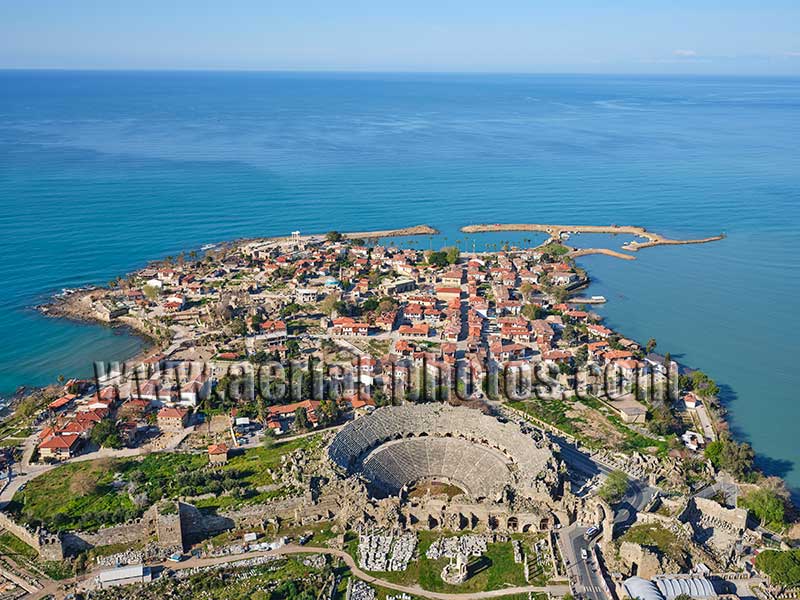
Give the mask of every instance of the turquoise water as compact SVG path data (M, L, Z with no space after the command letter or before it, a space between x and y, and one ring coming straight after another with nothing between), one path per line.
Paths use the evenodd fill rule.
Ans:
M795 438L800 412L796 399L794 347L799 329L795 315L800 289L800 79L734 78L178 73L0 72L0 340L0 393L11 393L18 385L48 383L60 374L89 374L92 360L124 357L136 351L139 341L111 330L42 318L28 308L61 287L103 282L153 259L228 238L345 229L369 229L428 223L442 229L442 236L419 244L459 243L469 247L537 237L516 232L486 238L460 234L457 227L474 222L526 222L634 223L677 237L708 236L724 231L729 238L716 244L642 250L631 263L600 256L581 259L597 279L592 290L610 298L603 310L611 324L637 339L657 338L658 348L707 371L723 385L736 433L754 445L765 467L800 488L800 447ZM620 246L629 237L597 238Z

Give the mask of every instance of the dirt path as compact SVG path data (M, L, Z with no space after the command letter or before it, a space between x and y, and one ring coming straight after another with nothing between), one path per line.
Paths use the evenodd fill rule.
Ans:
M271 551L250 552L236 555L206 558L191 558L180 563L165 562L152 565L171 569L175 571L231 563L263 556L280 556L298 554L324 554L342 559L349 568L354 576L368 583L396 591L437 600L480 600L490 598L500 598L506 596L531 592L547 592L561 597L570 591L568 585L533 586L519 586L489 591L462 593L443 593L427 591L417 585L407 586L396 584L373 576L361 570L350 555L345 551L323 547L288 545ZM28 597L32 599L42 598L48 594L56 594L56 584L54 582ZM97 568L77 579L79 583L88 581L97 575L102 569Z
M163 565L173 569L198 567L224 563L259 556L276 556L296 554L325 554L342 559L350 569L354 576L366 582L397 591L438 600L478 600L488 598L494 598L531 592L550 592L560 596L570 591L567 585L547 586L521 586L489 591L465 593L443 593L427 591L417 585L406 586L387 581L373 576L363 571L359 568L350 554L341 550L322 547L288 545L276 550L244 554L233 557L229 556L206 559L191 559L179 564L171 563Z

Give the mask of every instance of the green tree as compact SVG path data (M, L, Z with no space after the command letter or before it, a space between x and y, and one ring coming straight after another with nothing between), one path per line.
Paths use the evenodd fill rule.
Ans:
M523 316L530 320L534 320L541 319L544 315L544 311L541 306L532 303L523 306L522 311Z
M376 310L379 306L379 302L376 298L372 297L364 301L361 307L362 312L372 312Z
M778 531L782 530L786 523L786 511L785 500L774 490L766 488L759 488L751 491L744 495L741 499L742 504L751 511L760 521L762 525Z
M391 404L390 400L387 396L382 389L375 389L372 395L372 398L376 405L376 407L380 407L385 406Z
M436 251L428 253L427 258L427 262L431 265L440 268L446 267L449 263L447 253L443 251Z
M628 488L629 482L628 477L624 471L616 470L610 473L598 491L598 495L604 500L610 504L615 504L623 498Z
M231 321L230 325L230 329L232 334L237 336L241 336L245 335L247 330L247 326L245 320L241 318L238 318Z
M527 301L533 293L534 289L533 285L530 282L526 281L522 283L519 289L523 299Z
M457 246L453 246L445 249L446 256L448 264L456 264L460 256L460 252Z
M647 341L646 346L646 353L649 354L655 349L657 345L657 340L656 342L655 338L651 338Z
M108 419L104 419L97 423L92 430L90 437L91 441L99 446L117 449L122 448L123 444L117 432L115 423Z
M588 361L589 357L588 347L586 344L582 344L577 350L575 354L575 363L577 367L582 367L586 365Z
M288 339L285 344L287 352L287 354L290 358L294 358L300 355L300 345L297 339Z
M344 303L340 301L339 294L336 292L332 292L320 303L320 309L325 315L331 316L335 313L341 313L344 309Z
M706 457L711 461L715 468L726 471L734 476L738 479L741 479L748 475L752 469L754 457L754 453L750 445L746 443L740 443L730 438L729 434L723 433L718 440L711 442L706 446L705 453Z
M333 230L331 231L330 231L326 234L325 239L330 242L337 242L342 240L343 236L340 232Z
M765 550L761 552L756 556L755 563L756 568L770 576L772 583L786 587L794 586L800 583L800 550L795 549L786 551L772 550Z
M702 371L696 370L691 373L691 385L693 390L701 396L710 397L715 397L719 395L719 388L715 381Z
M310 421L309 421L306 409L303 407L298 407L295 411L295 425L297 429L302 430L306 430L310 428Z
M562 287L555 287L550 290L550 295L557 304L564 303L568 299L569 295L568 290Z
M322 400L319 406L320 424L324 427L334 424L341 418L341 411L338 404L335 400Z
M155 301L158 297L160 292L158 287L149 285L145 285L142 289L143 293L147 299L151 301Z
M77 576L81 574L86 570L87 562L87 558L86 553L82 552L77 555L73 563L73 575Z
M651 431L657 435L668 435L676 429L677 425L675 417L669 405L664 402L657 402L652 405L649 412L649 417L648 425Z

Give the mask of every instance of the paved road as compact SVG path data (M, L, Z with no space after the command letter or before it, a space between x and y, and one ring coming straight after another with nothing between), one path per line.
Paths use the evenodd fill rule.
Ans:
M629 525L635 518L636 511L642 511L658 492L657 488L651 486L640 480L631 479L626 495L616 508L615 517L615 523L622 525ZM561 447L560 455L570 468L578 471L590 477L598 475L608 475L613 469L595 460L591 456L577 448L574 444L564 438L554 434L548 433L549 438Z
M700 422L705 437L707 441L715 441L717 438L716 432L713 426L713 422L709 415L705 404L706 400L702 400L700 405L697 406L694 410Z
M635 521L637 512L643 510L659 491L658 489L648 485L640 480L630 480L628 489L622 501L617 505L614 520L617 527L626 527L631 525Z
M603 584L598 568L592 558L591 545L584 537L587 528L573 525L559 531L558 538L566 564L567 573L575 586L575 591L582 596L591 600L607 600L603 590ZM583 560L581 550L586 552L587 558Z
M557 538L565 560L568 574L575 587L576 592L589 600L607 600L599 567L593 559L591 549L594 541L588 543L583 536L587 529L574 524L558 531ZM623 499L615 508L614 520L615 530L623 529L629 526L635 521L637 512L643 510L659 490L639 480L631 479L626 493ZM546 435L560 447L560 456L570 468L588 477L607 476L613 469L595 460L563 436L545 430ZM587 560L582 559L581 550L586 550Z

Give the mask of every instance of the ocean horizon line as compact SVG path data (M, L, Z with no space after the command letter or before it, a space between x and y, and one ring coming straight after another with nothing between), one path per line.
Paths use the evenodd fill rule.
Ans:
M755 79L800 79L800 73L693 73L689 72L661 73L642 71L607 71L603 72L571 71L469 70L450 70L374 69L267 68L231 67L69 67L47 66L43 67L31 66L0 66L0 73L15 73L26 72L39 73L48 72L71 73L163 73L167 74L184 73L221 73L291 74L306 75L407 75L474 76L565 77L617 77L667 79L679 79L683 78L700 79L712 78L738 80Z

